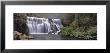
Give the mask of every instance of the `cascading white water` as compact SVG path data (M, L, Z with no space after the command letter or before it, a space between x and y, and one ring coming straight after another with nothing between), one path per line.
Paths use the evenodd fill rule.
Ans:
M48 34L51 30L52 27L50 23L53 22L53 23L56 27L58 30L59 32L61 27L62 29L63 26L60 19L54 19L50 22L49 23L49 19L43 18L31 17L27 17L27 25L29 30L29 34L36 34L41 33L39 34L43 33L47 33ZM58 33L57 31L56 33Z
M62 30L60 30L63 26L61 22L61 19L54 19L53 21L55 24L58 30L56 33L57 35L60 31Z
M63 26L61 22L61 19L54 19L53 21L56 25L58 29L62 28Z

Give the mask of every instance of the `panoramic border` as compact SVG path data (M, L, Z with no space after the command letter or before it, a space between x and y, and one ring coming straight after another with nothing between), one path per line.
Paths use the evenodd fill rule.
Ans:
M1 23L1 33L2 37L1 35L1 41L2 43L1 44L2 52L10 52L10 53L14 52L12 53L19 52L17 53L21 52L25 52L29 53L34 52L32 53L41 52L48 52L46 53L51 52L55 52L62 51L64 52L67 51L71 51L74 52L72 51L77 52L81 52L79 51L83 52L87 52L94 51L103 52L107 50L110 49L109 46L109 39L108 41L109 37L108 34L109 36L110 27L109 29L109 24L110 20L109 22L110 18L109 20L110 14L109 16L110 10L109 12L110 6L110 2L108 1L72 1L74 2L68 1L61 1L63 2L59 1L35 1L37 2L33 1L2 1L1 6L2 4L1 8L2 7L1 13L2 11L1 15L2 13L1 21L2 25ZM49 49L38 50L40 49L35 50L37 49L31 50L33 49L25 50L17 50L5 49L5 5L107 5L107 18L106 27L107 31L106 29L107 33L106 32L107 36L106 35L107 39L106 37L107 42L106 40L107 44L106 50L105 49L97 50L87 50L89 51L85 50L79 50L81 51L77 50L66 50L64 51L65 50L59 50L53 49L49 50L51 49L47 50Z

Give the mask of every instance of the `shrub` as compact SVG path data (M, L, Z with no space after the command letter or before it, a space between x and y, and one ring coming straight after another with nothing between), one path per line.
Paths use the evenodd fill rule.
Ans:
M72 27L65 27L63 28L62 28L60 33L58 34L62 36L62 38L68 38L66 39L70 38L71 40L71 38L81 40L96 40L97 36L97 34L96 27L89 27L86 31L82 29L81 31L82 26L81 28L77 28L75 29ZM80 30L79 31L79 29L80 29Z

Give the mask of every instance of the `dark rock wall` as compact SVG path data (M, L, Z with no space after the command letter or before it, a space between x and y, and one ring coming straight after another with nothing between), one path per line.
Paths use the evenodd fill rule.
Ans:
M14 31L17 31L21 33L26 33L27 28L26 23L26 16L28 15L21 13L22 14L18 13L14 13Z

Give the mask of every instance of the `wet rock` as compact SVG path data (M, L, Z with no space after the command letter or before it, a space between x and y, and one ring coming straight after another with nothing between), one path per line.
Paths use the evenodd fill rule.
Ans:
M27 40L34 39L34 38L25 34L21 33L17 31L14 31L14 40Z

